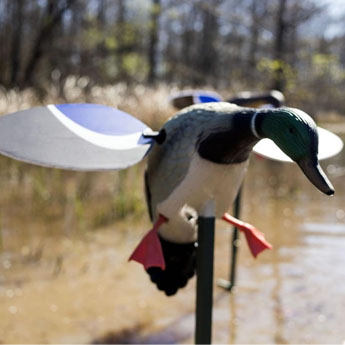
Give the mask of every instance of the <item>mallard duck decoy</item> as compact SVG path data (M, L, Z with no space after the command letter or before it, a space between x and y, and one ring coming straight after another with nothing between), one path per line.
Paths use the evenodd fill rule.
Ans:
M185 285L194 272L195 260L196 220L206 200L214 199L216 207L216 218L222 218L233 202L245 173L252 148L262 138L270 138L293 160L298 164L306 176L319 190L328 195L332 195L334 190L318 163L317 155L318 149L318 137L315 123L307 114L297 109L288 108L274 109L260 109L243 108L225 102L196 105L184 109L164 125L159 133L166 138L163 142L154 146L148 158L148 165L145 177L147 200L152 221L161 223L158 234L163 250L166 267L146 267L152 281L169 295L175 293L177 289ZM136 253L131 257L145 265L146 259L143 253L148 245L144 240L143 249L139 246L140 257L136 258ZM145 254L152 260L149 249ZM161 260L157 258L157 266Z
M330 196L335 191L318 163L318 134L314 121L303 111L291 108L265 109L244 108L225 102L195 105L184 109L166 123L159 132L154 132L141 122L127 114L112 108L91 104L57 105L30 109L0 118L0 152L11 157L36 164L67 169L90 170L123 169L138 162L149 153L145 177L147 204L154 227L137 248L131 258L142 263L155 284L168 295L172 295L193 276L195 263L196 222L199 212L207 200L214 200L217 218L223 218L233 201L244 176L253 146L262 138L270 138L294 161L298 164L305 175L319 190ZM258 235L260 242L265 246L265 240Z

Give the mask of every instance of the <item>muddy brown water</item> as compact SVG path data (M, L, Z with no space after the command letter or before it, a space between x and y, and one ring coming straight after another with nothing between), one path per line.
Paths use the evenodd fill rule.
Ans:
M195 278L175 296L169 298L157 291L139 265L127 262L127 258L150 224L146 216L142 219L131 218L123 221L114 221L103 227L83 227L83 222L88 222L88 208L97 207L97 198L86 202L78 219L77 230L66 231L66 223L78 213L79 206L66 201L62 220L51 210L45 212L44 198L24 197L29 192L25 184L16 184L11 180L19 178L3 170L8 161L2 159L0 218L0 343L192 343L194 326ZM296 166L263 160L253 157L244 184L242 218L258 227L273 245L273 250L262 253L256 260L252 258L244 242L240 246L236 290L232 295L215 286L213 343L345 343L345 153L321 163L336 188L336 195L330 198L319 193L304 177ZM232 228L218 221L216 235L215 279L229 276L230 240ZM26 179L33 170L23 165L21 179ZM55 205L54 195L46 198L48 203ZM5 193L10 188L13 194Z

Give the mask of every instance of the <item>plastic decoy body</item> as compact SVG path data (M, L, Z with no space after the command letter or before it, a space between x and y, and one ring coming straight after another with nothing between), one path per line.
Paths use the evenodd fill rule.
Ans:
M260 109L244 108L228 103L222 102L197 105L185 108L165 124L161 130L166 136L165 141L154 146L148 158L148 165L145 177L147 202L152 221L156 223L162 215L166 221L162 222L158 231L165 261L165 267L154 267L146 268L153 282L168 295L172 295L180 288L186 285L189 278L194 274L195 262L196 223L198 215L206 200L214 199L216 207L216 217L221 219L234 201L244 176L253 146L262 138L269 137L293 160L299 165L306 176L319 190L328 195L335 193L331 184L320 168L317 157L318 145L318 137L315 123L309 116L300 110L288 108L274 109Z
M239 106L256 108L263 107L271 107L275 108L283 106L285 102L285 98L283 94L279 91L275 90L270 90L265 92L255 92L245 91L241 92L226 100L226 102L233 103L239 105ZM222 101L222 97L216 93L211 91L197 90L186 90L178 92L172 94L169 100L170 102L175 108L180 110L188 106L195 104L211 102L218 102Z

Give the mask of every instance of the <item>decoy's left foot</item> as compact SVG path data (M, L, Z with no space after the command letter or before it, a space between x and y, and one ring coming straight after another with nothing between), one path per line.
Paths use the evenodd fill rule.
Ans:
M149 275L150 275L151 281L157 285L158 289L164 291L167 296L170 296L175 294L179 288L185 287L189 279L192 278L195 272L196 258L196 249L195 242L189 243L175 243L165 240L158 235L161 243L166 266L164 270L159 267L151 267L146 270Z
M263 233L262 233L252 225L244 222L234 217L227 213L225 213L222 219L238 228L240 231L244 232L249 248L253 256L256 257L260 253L266 249L272 249L271 244L266 241Z

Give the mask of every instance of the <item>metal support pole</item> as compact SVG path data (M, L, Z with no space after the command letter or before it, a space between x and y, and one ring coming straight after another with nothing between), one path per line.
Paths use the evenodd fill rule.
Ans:
M231 289L235 286L236 280L236 271L237 261L238 243L239 231L237 227L235 227L233 232L232 245L232 257L230 275L230 286L229 290L231 291ZM235 201L234 208L234 216L239 219L240 217L241 199L242 191L242 187L239 191Z
M214 211L210 214L198 217L198 239L197 258L196 271L197 275L196 298L196 317L195 340L195 344L211 344L212 328L212 315L213 293L213 275L214 253L214 244L215 222Z
M237 227L234 227L233 232L231 244L231 255L232 253L231 261L230 266L231 264L229 279L229 281L222 279L218 279L217 284L219 286L229 291L230 291L235 287L236 279L236 269L237 261L238 245L239 231ZM233 211L234 213L234 217L239 218L240 218L241 199L242 191L242 187L241 187L235 200L234 205Z

